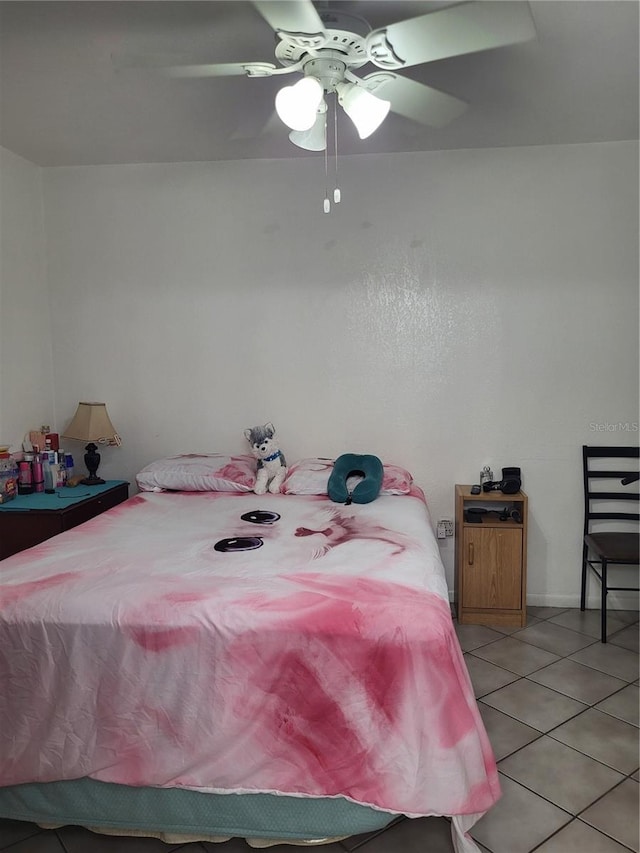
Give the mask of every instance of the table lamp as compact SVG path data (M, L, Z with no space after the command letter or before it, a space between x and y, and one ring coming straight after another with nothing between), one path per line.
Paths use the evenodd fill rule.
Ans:
M88 470L88 477L80 481L85 485L95 485L104 484L105 481L96 475L101 457L96 444L103 444L121 446L121 439L110 420L105 403L99 402L79 402L76 412L70 424L63 434L63 438L69 438L85 442L89 442L85 448L84 462Z

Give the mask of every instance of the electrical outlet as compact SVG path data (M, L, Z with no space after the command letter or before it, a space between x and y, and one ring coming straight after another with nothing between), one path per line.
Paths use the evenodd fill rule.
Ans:
M454 530L453 524L452 520L448 519L442 519L441 522L444 526L445 530L445 535L448 537L453 536Z
M446 537L446 530L444 522L440 521L439 521L437 525L437 538L440 539L445 539Z

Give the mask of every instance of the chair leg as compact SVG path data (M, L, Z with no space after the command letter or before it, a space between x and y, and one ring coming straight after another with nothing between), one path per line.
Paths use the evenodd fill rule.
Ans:
M603 558L601 565L601 643L607 643L607 595L608 591L607 586L607 561Z
M584 612L586 605L586 586L588 566L587 564L588 548L587 544L583 544L582 567L581 584L581 597L580 610Z

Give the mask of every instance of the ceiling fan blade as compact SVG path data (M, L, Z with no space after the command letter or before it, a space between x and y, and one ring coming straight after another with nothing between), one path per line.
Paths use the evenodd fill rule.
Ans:
M122 54L113 52L111 56L112 65L116 71L120 71L132 69L147 69L160 72L169 76L182 77L202 77L246 75L253 76L269 76L276 67L273 63L263 62L205 63L194 63L193 58L182 54L167 54L137 55Z
M264 77L287 74L300 70L302 66L300 62L281 67L268 62L193 63L186 57L170 55L136 56L120 55L113 53L111 57L113 66L117 72L134 69L142 70L147 69L171 78L201 78L235 76Z
M294 33L316 34L324 32L324 26L311 0L253 0L253 5L259 13L276 32L283 31Z
M443 127L465 111L468 103L429 86L391 72L376 72L363 78L367 89L374 94L390 101L392 111L419 123L439 128Z
M508 45L536 38L536 31L529 7L529 3L524 0L473 0L374 30L367 38L367 50L371 62L379 67L387 69L399 69L419 64Z
M158 68L163 75L174 78L199 78L229 76L266 77L278 73L288 73L293 68L280 69L271 63L257 62L250 62L242 63L237 62L233 63L195 64L176 65Z

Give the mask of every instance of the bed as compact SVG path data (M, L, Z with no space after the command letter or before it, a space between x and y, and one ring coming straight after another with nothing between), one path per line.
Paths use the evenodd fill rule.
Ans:
M0 585L0 816L54 825L76 823L109 832L150 834L173 840L244 838L258 846L277 841L317 842L381 828L398 816L449 815L456 853L478 850L467 831L500 797L496 768L452 623L444 572L423 493L409 481L388 480L379 498L365 505L334 503L294 467L285 494L255 496L233 460L222 466L235 487L218 488L225 477L195 491L174 490L139 477L138 484L149 489L81 526L2 562Z

